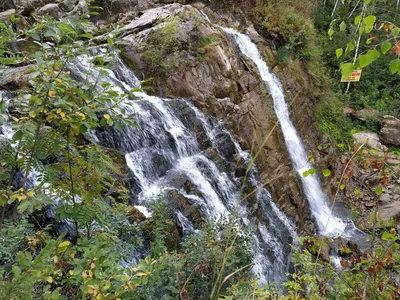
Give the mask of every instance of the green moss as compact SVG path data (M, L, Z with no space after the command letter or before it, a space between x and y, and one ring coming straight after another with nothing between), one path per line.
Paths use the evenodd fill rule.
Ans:
M159 77L163 77L167 75L171 69L178 67L181 58L178 50L183 45L179 38L179 34L181 30L179 26L181 20L177 16L166 21L164 25L154 30L149 36L145 43L145 51L141 54L147 66L149 72L154 76Z
M132 70L138 74L142 73L141 72L141 71L133 62L129 57L127 54L125 47L121 46L119 48L120 52L119 54L122 60L125 64L127 66Z

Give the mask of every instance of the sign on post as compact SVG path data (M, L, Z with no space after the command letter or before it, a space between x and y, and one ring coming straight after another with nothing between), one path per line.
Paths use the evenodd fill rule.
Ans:
M342 76L341 82L356 82L360 81L361 74L362 70L360 69L358 70L354 70L350 76L346 78L343 78Z

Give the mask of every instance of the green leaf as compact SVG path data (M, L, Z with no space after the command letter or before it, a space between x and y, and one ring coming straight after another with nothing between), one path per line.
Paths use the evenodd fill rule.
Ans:
M304 171L302 174L302 175L305 179L309 174L310 176L309 171Z
M53 31L49 30L45 32L44 35L46 37L57 37L57 34Z
M310 168L308 171L310 175L314 175L316 172L317 171L313 168Z
M336 57L339 58L341 57L343 53L343 49L342 48L338 48L337 50L336 48Z
M343 63L340 68L341 70L342 77L345 78L349 77L352 73L355 68L353 64L351 63Z
M370 15L366 17L365 17L363 21L366 26L365 27L365 31L366 33L370 33L372 31L373 27L374 24L376 20L376 16Z
M358 59L357 60L360 68L363 68L367 66L380 57L380 52L375 49L371 49L373 50L369 50L365 55L359 55Z
M400 28L396 27L392 29L391 34L392 36L396 38L399 34L400 32Z
M355 190L354 193L357 197L360 197L361 195L361 191L359 190Z
M37 41L40 41L41 39L39 35L35 32L28 32L28 35L32 38Z
M341 189L339 190L343 190L345 188L345 184L341 184L339 188Z
M382 238L382 240L386 241L390 239L392 234L391 235L388 231L384 231L381 238Z
M343 20L340 24L340 30L341 32L345 31L345 30L347 26L345 22Z
M375 191L375 192L378 196L381 195L384 190L384 188L382 187L378 187Z
M346 53L349 52L353 51L355 49L355 45L351 42L350 41L347 45L346 49Z
M357 25L361 22L362 18L362 15L357 15L359 16L356 16L354 20L354 24Z
M329 37L330 37L334 34L334 30L331 26L330 29L329 28L328 33Z
M86 34L81 34L80 37L88 39L92 39L95 37L93 35L85 33Z
M30 73L30 75L29 75L31 79L33 79L40 75L40 71L37 71Z
M329 169L325 169L321 172L323 172L324 177L329 177L331 175L331 171Z
M372 0L364 0L364 2L367 6Z
M117 130L120 132L124 131L123 130L123 126L121 122L117 122L115 125Z
M383 54L385 54L391 49L392 45L390 42L387 41L381 45L381 50Z
M399 59L395 59L391 61L389 65L390 69L392 73L393 74L398 73L400 69L400 61Z
M110 37L108 37L107 42L109 46L110 44L110 47L113 43L113 39Z
M22 139L23 135L23 131L19 130L20 131L16 131L13 136L12 139L13 141L17 141Z

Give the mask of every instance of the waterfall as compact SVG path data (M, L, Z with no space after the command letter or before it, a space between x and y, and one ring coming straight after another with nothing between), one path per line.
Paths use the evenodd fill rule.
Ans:
M151 202L158 199L167 202L174 211L175 219L184 234L194 233L198 231L189 213L180 209L178 201L170 195L179 194L190 206L198 211L202 218L215 219L232 214L237 207L242 224L254 228L254 249L255 263L253 271L261 283L270 282L280 283L286 280L286 274L290 265L291 244L296 233L294 224L278 208L272 201L269 192L264 188L260 188L255 195L255 204L239 203L243 196L240 191L243 178L236 178L235 171L239 162L243 162L245 169L251 155L241 149L238 143L225 127L223 123L208 117L202 112L188 99L165 99L140 92L134 92L123 104L128 115L133 115L137 128L124 126L122 132L109 128L90 133L89 137L93 142L124 152L128 167L132 172L131 203L148 207ZM141 84L133 72L116 56L114 69L107 70L107 74L100 75L99 81L111 82L119 92L127 92ZM70 66L73 75L80 81L87 77L87 71L94 79L99 75L98 70L90 67L90 57L81 57L75 64ZM253 190L261 184L258 180L257 170L252 168L248 181Z
M302 176L303 172L308 170L313 167L308 161L308 156L301 140L290 118L290 114L285 99L283 89L279 80L269 69L266 63L263 59L257 47L247 35L239 33L233 29L225 28L218 26L229 35L233 37L241 52L251 60L257 67L261 77L266 87L270 92L273 99L274 107L285 141L286 146L294 168L298 173L303 185L304 192L309 202L311 211L315 219L320 234L332 237L342 236L346 236L356 228L350 220L346 221L332 214L329 205L329 201L323 192L317 175Z

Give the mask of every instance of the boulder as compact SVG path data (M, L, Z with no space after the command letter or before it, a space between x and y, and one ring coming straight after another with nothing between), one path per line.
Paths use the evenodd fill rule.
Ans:
M355 112L356 112L353 108L347 107L346 106L343 110L343 114L348 117L354 116Z
M21 67L0 69L0 88L9 89L16 89L28 85L29 80L30 66L23 66Z
M364 143L371 148L377 150L383 151L387 151L387 147L380 143L379 137L376 133L369 131L361 131L353 134L353 138L360 144L364 144Z
M394 145L399 146L400 144L400 119L398 119L392 116L387 115L383 117L382 124L379 136L382 142L389 145Z
M3 5L3 9L12 9L12 8L20 10L24 16L29 16L34 10L44 6L47 4L51 3L55 3L57 1L51 0L5 0Z
M387 221L391 218L392 218L397 222L399 222L400 220L400 206L398 202L396 201L394 202L390 202L383 205L377 207L378 214L379 214L382 220Z
M363 108L365 109L362 109L353 113L353 114L356 118L360 120L365 121L376 119L380 117L380 112L376 110Z
M57 19L58 18L61 16L62 12L61 7L60 9L59 4L53 3L49 3L39 9L38 12L39 15L48 15L52 17Z
M11 15L15 15L16 11L15 9L10 9L3 12L0 12L0 21L5 22L6 22L10 19Z

